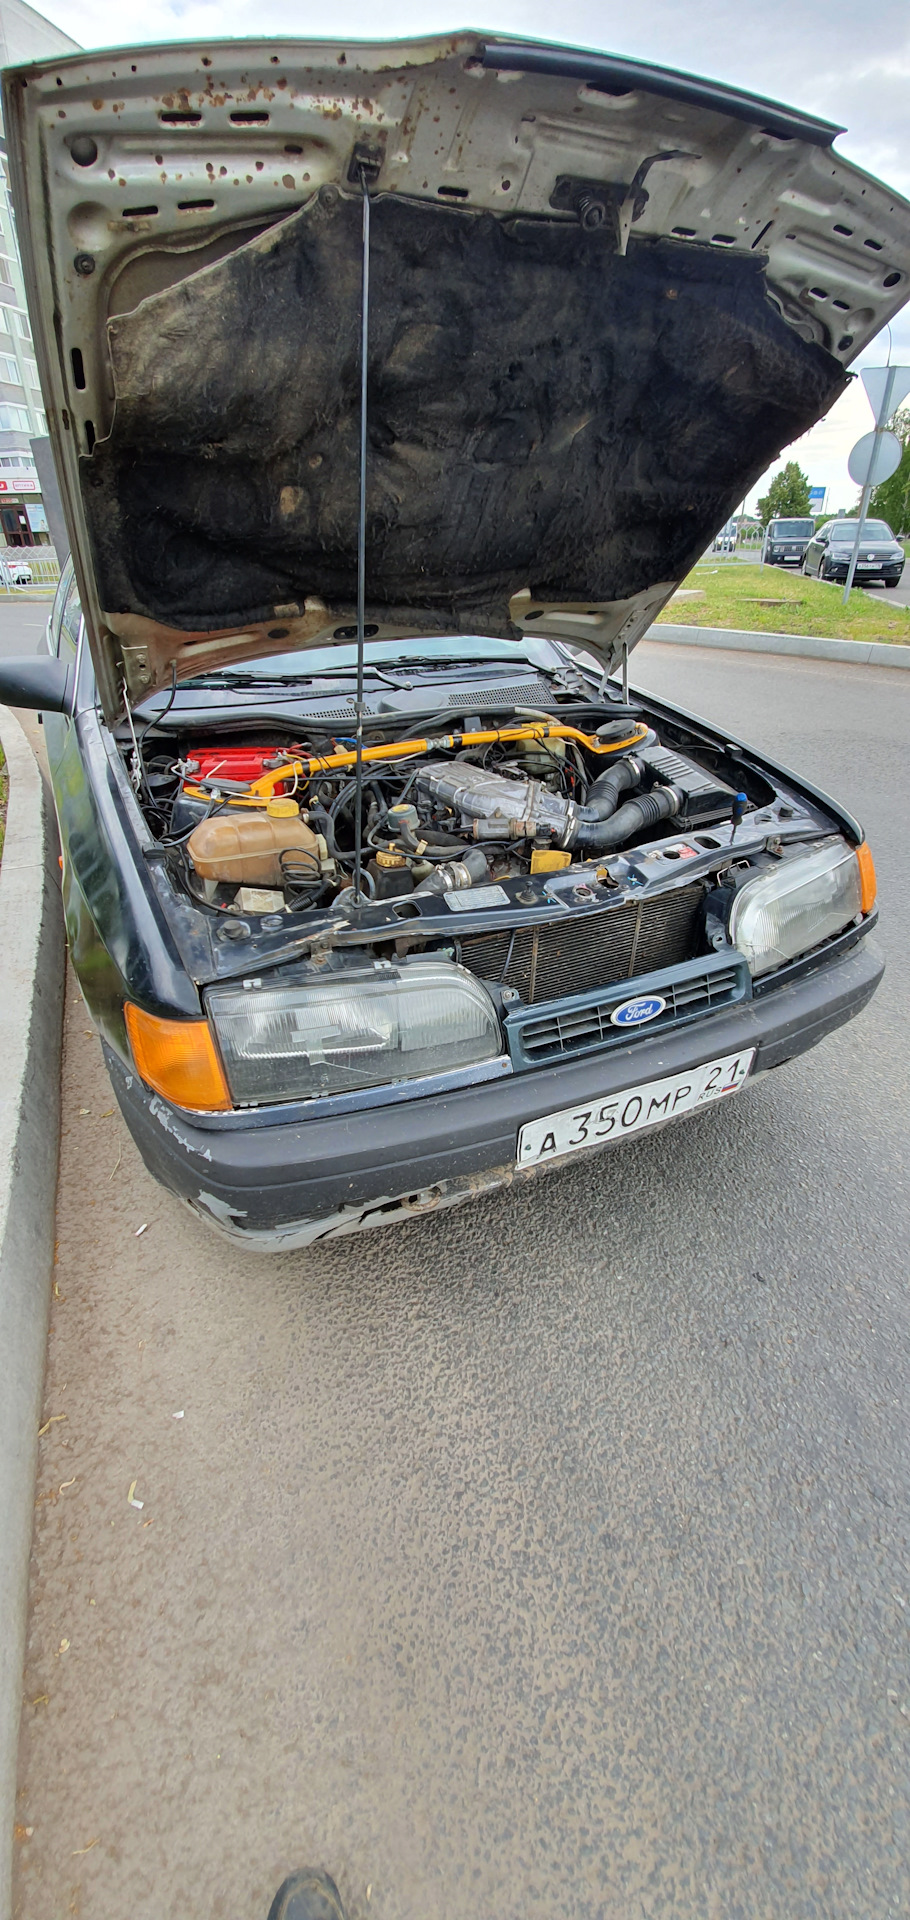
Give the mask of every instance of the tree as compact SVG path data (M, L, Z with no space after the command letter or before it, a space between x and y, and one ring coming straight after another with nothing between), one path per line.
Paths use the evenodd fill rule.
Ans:
M808 517L810 508L808 478L795 462L790 461L772 480L767 495L759 499L757 505L763 528L775 517Z
M889 479L873 489L870 499L869 513L885 520L896 534L910 530L910 409L903 409L897 413L891 423L891 430L897 434L903 446L902 460L895 473Z

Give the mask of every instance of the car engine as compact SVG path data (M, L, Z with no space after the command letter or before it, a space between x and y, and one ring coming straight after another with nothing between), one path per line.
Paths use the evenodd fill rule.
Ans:
M489 727L471 716L452 734L397 740L371 736L364 747L361 828L363 890L374 900L466 889L511 877L589 864L662 835L732 819L750 802L721 774L665 744L635 710L622 709L604 721L603 709L589 710L570 726L545 715L512 715L515 724ZM141 766L141 792L150 822L191 897L216 912L283 914L332 904L350 893L355 859L356 752L350 739L317 737L289 743L235 740L222 744L186 742L176 760L157 749Z

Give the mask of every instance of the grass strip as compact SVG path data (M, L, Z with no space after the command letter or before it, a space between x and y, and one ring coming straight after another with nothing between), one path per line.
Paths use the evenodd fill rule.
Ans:
M744 563L706 560L698 563L658 618L658 623L763 632L775 632L890 644L910 644L910 609L896 604L889 590L879 600L859 589L853 591L846 609L842 603L843 585L825 583L780 568Z

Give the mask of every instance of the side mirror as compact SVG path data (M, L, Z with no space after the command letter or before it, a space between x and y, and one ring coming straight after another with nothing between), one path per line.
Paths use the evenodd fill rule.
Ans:
M68 713L71 709L74 674L74 664L54 657L35 655L0 660L0 703L14 707L52 712Z

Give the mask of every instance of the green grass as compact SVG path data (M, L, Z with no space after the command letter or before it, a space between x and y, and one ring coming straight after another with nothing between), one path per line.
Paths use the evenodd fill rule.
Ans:
M845 610L842 603L843 586L828 584L778 568L731 561L723 563L718 559L701 561L683 583L682 592L697 592L698 598L674 598L659 616L659 622L760 632L778 632L872 642L910 644L910 609L898 606L888 592L879 600L855 589Z

